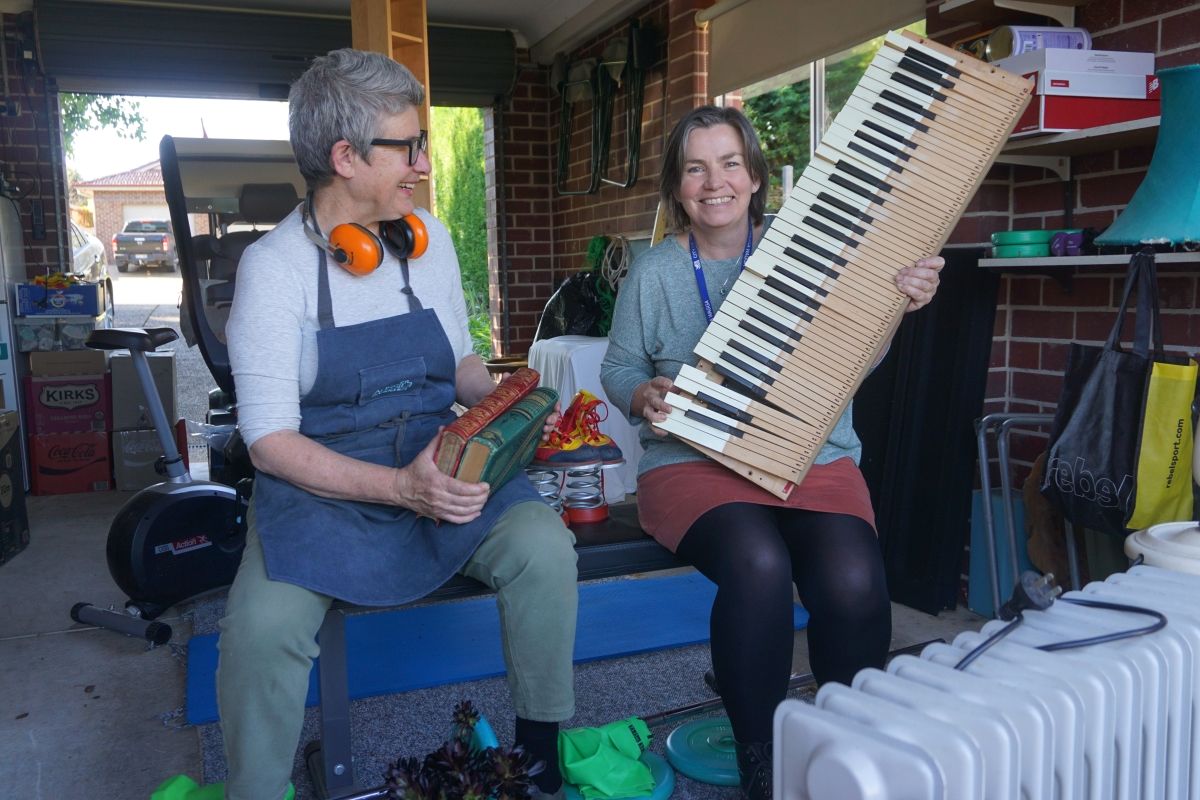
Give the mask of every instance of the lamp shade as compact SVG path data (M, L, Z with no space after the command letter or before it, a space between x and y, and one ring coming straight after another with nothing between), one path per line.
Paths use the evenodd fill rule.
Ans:
M1147 174L1128 205L1111 226L1094 241L1098 245L1182 244L1200 242L1200 137L1196 116L1200 105L1200 64L1159 70L1157 74L1161 82L1161 119L1157 142Z

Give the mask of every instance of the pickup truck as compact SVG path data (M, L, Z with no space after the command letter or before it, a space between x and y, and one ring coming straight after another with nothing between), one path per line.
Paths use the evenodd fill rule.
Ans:
M169 221L163 220L133 220L127 222L122 232L113 235L111 242L115 264L119 272L125 273L136 267L162 267L174 272L177 268L177 257L175 245Z

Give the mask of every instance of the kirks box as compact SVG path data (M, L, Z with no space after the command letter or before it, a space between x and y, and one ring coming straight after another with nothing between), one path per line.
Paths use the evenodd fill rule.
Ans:
M26 416L29 434L47 434L81 432L101 432L109 430L111 418L110 394L106 375L89 376L25 377Z
M164 454L157 432L152 429L117 431L112 433L112 451L114 486L116 490L129 491L140 489L166 480L166 475L158 473L155 465ZM183 458L184 467L189 466L186 436L186 423L181 418L174 427L176 444Z
M111 489L111 465L108 434L100 432L35 435L30 438L32 492L36 495L46 495L106 491Z
M1034 79L1036 95L1085 96L1144 100L1160 98L1159 81L1154 74L1155 54L1150 52L1133 52L1098 50L1071 50L1059 48L1051 48L1023 53L995 61L993 66Z
M147 409L147 401L131 357L128 353L113 353L109 361L112 393L112 424L109 430L131 430L154 427L154 422ZM162 403L167 420L176 419L176 386L175 353L171 351L146 353L150 372Z
M30 374L36 377L57 377L71 375L98 375L107 372L107 352L103 350L86 349L80 350L37 352L29 352L28 357Z
M103 283L90 284L84 283L57 289L53 289L35 284L23 284L16 285L17 316L32 316L49 315L53 316L72 315L96 316L104 313L106 306L106 291Z
M25 499L25 485L20 442L20 420L17 412L12 410L0 410L0 564L7 562L28 545L30 536Z

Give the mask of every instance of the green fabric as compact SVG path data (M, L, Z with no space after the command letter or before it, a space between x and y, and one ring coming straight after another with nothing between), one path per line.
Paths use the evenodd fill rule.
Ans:
M564 781L577 787L581 795L587 800L595 798L625 798L649 795L655 786L650 768L640 760L642 753L650 746L651 734L645 722L636 716L595 728L579 728L561 731L559 735L559 749L560 767Z
M168 779L158 786L151 796L150 800L225 800L224 783L208 784L202 787L186 775L180 774ZM293 785L289 783L284 800L295 800L295 790Z

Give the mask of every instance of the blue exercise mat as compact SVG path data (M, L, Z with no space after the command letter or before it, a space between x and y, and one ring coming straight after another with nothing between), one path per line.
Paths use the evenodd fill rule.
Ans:
M353 699L494 677L505 673L500 643L498 614L493 595L469 600L348 616L346 623L349 691ZM630 655L653 650L706 642L709 637L709 614L716 587L697 572L671 576L581 584L579 613L574 658L580 662ZM187 720L194 725L218 721L214 675L217 664L216 634L193 637L188 643ZM318 705L319 696L315 669L311 676L306 705ZM797 630L807 625L808 613L797 605L793 616Z

